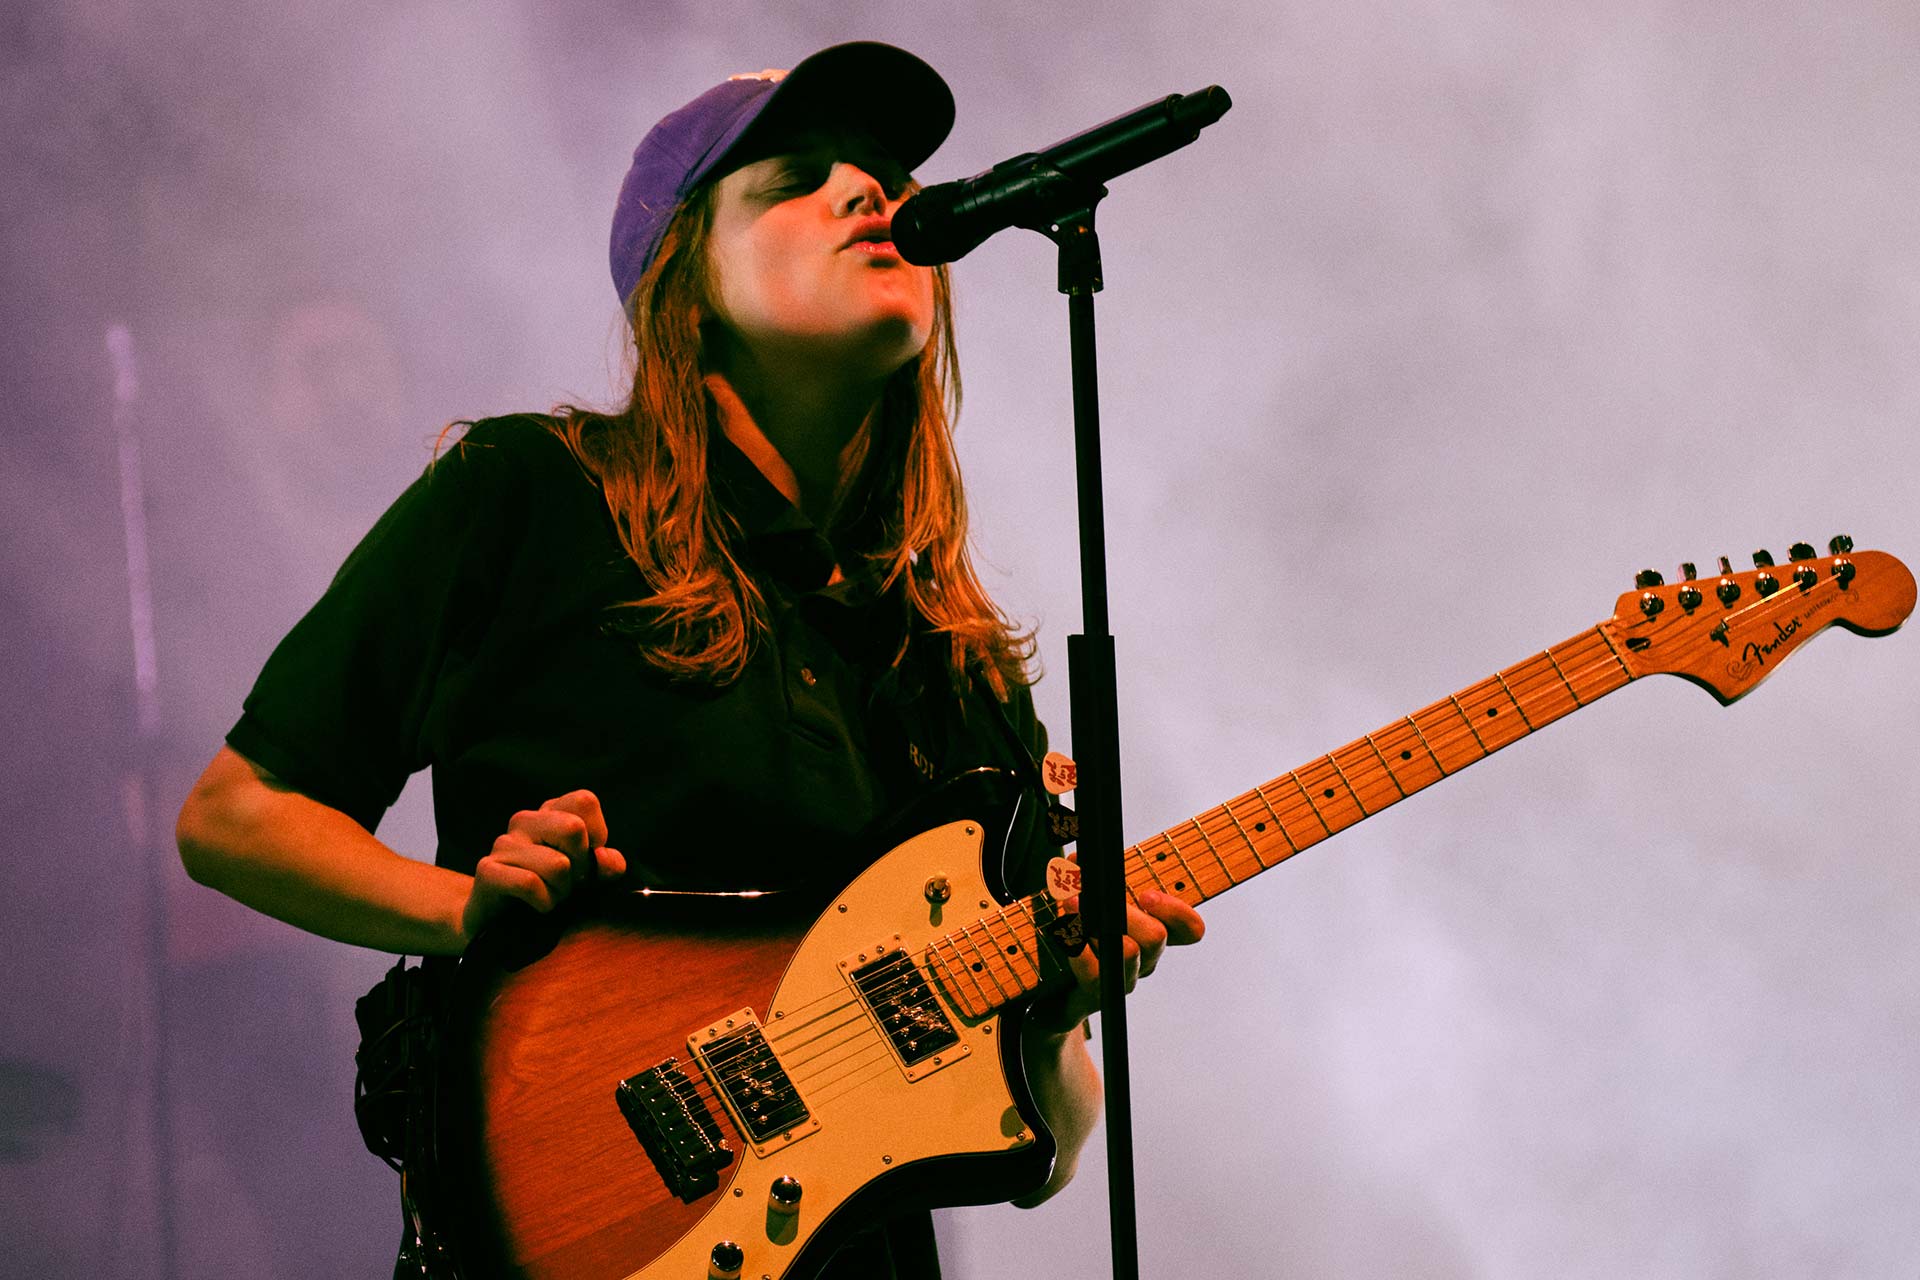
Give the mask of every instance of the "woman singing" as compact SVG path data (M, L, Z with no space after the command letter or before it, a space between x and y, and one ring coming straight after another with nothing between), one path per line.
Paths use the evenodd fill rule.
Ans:
M631 395L611 413L577 408L473 422L383 516L266 664L238 722L182 809L177 837L192 877L284 921L345 942L403 954L458 955L511 902L548 913L590 880L669 891L846 885L878 851L861 834L944 775L978 764L1027 769L1044 742L1028 688L1029 645L987 598L968 560L965 505L949 432L957 389L947 271L908 265L892 248L888 222L953 122L952 94L925 62L884 44L849 44L818 52L787 73L726 80L661 121L638 146L614 213L610 266L631 326ZM1085 952L1072 963L1076 983L1033 1008L1023 1046L1029 1085L1060 1150L1049 1180L1019 1202L1038 1203L1066 1183L1099 1108L1098 1082L1078 1026L1098 1002L1094 960ZM829 1276L938 1275L922 1214L853 1237ZM371 834L411 773L431 765L439 851L432 866L394 853ZM1150 972L1165 944L1198 940L1201 920L1176 899L1146 892L1129 914L1128 969ZM1012 873L1031 890L1048 853L1040 843Z

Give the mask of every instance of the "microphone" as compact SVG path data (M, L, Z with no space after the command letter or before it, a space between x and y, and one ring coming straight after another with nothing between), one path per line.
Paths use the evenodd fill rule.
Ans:
M1076 194L1086 203L1104 192L1094 190L1109 179L1156 160L1194 141L1202 129L1220 118L1232 106L1228 93L1216 84L1192 94L1167 96L1036 152L1014 157L974 177L927 187L904 202L891 221L894 247L907 262L933 266L958 259L1009 225L1038 228L1074 206Z

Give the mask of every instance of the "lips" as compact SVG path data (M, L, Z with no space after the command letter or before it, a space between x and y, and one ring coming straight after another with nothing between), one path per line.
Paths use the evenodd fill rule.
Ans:
M851 249L866 246L865 252L875 252L882 248L889 252L893 251L890 220L879 215L860 218L854 225L849 236L840 248Z

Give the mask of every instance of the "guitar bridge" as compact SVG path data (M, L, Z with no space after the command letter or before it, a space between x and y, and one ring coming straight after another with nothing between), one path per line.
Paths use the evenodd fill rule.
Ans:
M616 1088L616 1103L670 1191L687 1204L717 1189L717 1174L734 1158L714 1117L674 1057L669 1057L657 1066L622 1080Z
M841 960L839 967L886 1038L909 1081L916 1081L968 1055L972 1051L961 1040L924 974L920 972L913 959L900 945L897 934L894 943Z

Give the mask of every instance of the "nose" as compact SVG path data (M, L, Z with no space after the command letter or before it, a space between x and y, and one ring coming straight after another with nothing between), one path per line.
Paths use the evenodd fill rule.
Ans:
M841 161L836 167L835 179L844 185L837 193L837 210L841 216L885 213L888 203L885 189L877 179L855 164Z

